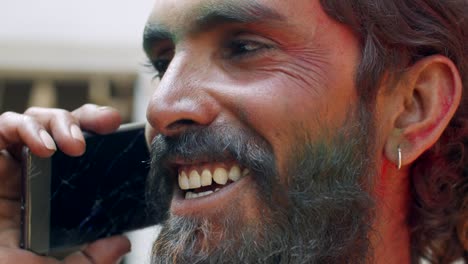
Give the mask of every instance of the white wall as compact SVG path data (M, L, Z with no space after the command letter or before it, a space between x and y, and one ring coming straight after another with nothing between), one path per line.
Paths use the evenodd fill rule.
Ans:
M140 0L136 1L122 0L28 0L0 0L0 68L7 69L19 69L23 68L53 70L96 70L103 69L107 71L122 71L135 70L141 62L141 42L144 25L152 6L153 0Z

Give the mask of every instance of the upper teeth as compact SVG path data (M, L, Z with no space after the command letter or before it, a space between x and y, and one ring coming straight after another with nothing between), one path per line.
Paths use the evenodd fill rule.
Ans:
M213 179L215 182L219 184L224 185L227 183L228 179L228 172L223 168L216 168L213 174Z
M192 188L197 188L201 187L201 179L199 174L196 170L192 170L189 175L189 186Z
M178 177L179 187L183 190L195 189L199 188L203 186L208 186L212 185L213 181L218 184L225 185L229 180L234 181L238 181L241 177L245 176L249 173L248 169L244 169L241 174L241 168L237 165L233 165L228 171L223 167L216 167L213 172L206 168L200 173L195 168L188 172L184 170L181 170Z
M212 176L211 172L207 169L204 169L201 175L201 185L204 186L210 186L212 183Z

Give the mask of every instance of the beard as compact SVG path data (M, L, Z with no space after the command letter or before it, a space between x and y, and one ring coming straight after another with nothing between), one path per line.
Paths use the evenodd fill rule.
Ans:
M363 112L355 118L326 139L311 141L307 132L297 136L296 143L289 147L285 169L278 171L272 148L261 136L247 129L224 126L189 129L176 137L157 136L152 144L152 156L148 195L151 208L169 208L170 201L176 178L168 163L174 156L195 161L200 157L215 162L233 157L244 167L249 168L258 194L257 198L262 212L254 220L243 217L242 210L246 205L233 203L221 219L216 220L200 217L185 217L167 214L159 236L153 247L152 263L360 263L370 261L371 250L368 238L372 223L374 203L369 191L372 187L373 164L369 157L372 146L368 141L372 136L369 119Z

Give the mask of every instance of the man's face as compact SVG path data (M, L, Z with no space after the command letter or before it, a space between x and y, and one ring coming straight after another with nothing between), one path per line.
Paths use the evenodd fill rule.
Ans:
M367 142L359 123L361 118L354 77L360 53L357 40L347 28L335 22L324 13L318 0L158 0L147 26L144 45L149 58L162 77L148 108L148 140L153 143L153 181L172 185L173 197L170 208L170 219L155 247L156 255L175 258L189 248L193 254L215 255L215 247L242 248L242 242L265 243L271 238L267 226L274 232L279 232L291 225L308 225L296 215L320 218L321 211L300 213L315 204L297 193L308 189L300 184L317 182L313 194L323 196L337 186L353 188L363 178L351 177L364 172L349 154L355 151L356 157L365 157L364 151L356 150L356 145ZM339 220L329 216L322 216L328 221ZM345 208L334 204L325 208ZM313 234L328 233L321 229ZM226 249L224 255L235 255ZM274 247L289 242L278 242ZM286 233L278 237L285 240ZM348 170L341 168L355 165ZM353 183L344 184L350 178ZM330 214L337 215L333 209Z

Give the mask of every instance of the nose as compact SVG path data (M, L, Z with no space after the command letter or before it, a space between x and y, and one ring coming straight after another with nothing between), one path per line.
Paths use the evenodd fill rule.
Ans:
M163 134L167 136L174 136L181 133L187 129L193 127L199 127L208 126L215 120L219 113L219 108L215 100L209 94L205 88L201 76L197 75L197 70L193 67L183 66L187 64L182 61L177 62L173 60L169 68L164 75L152 96L147 111L147 119L149 124L153 127L155 134Z

